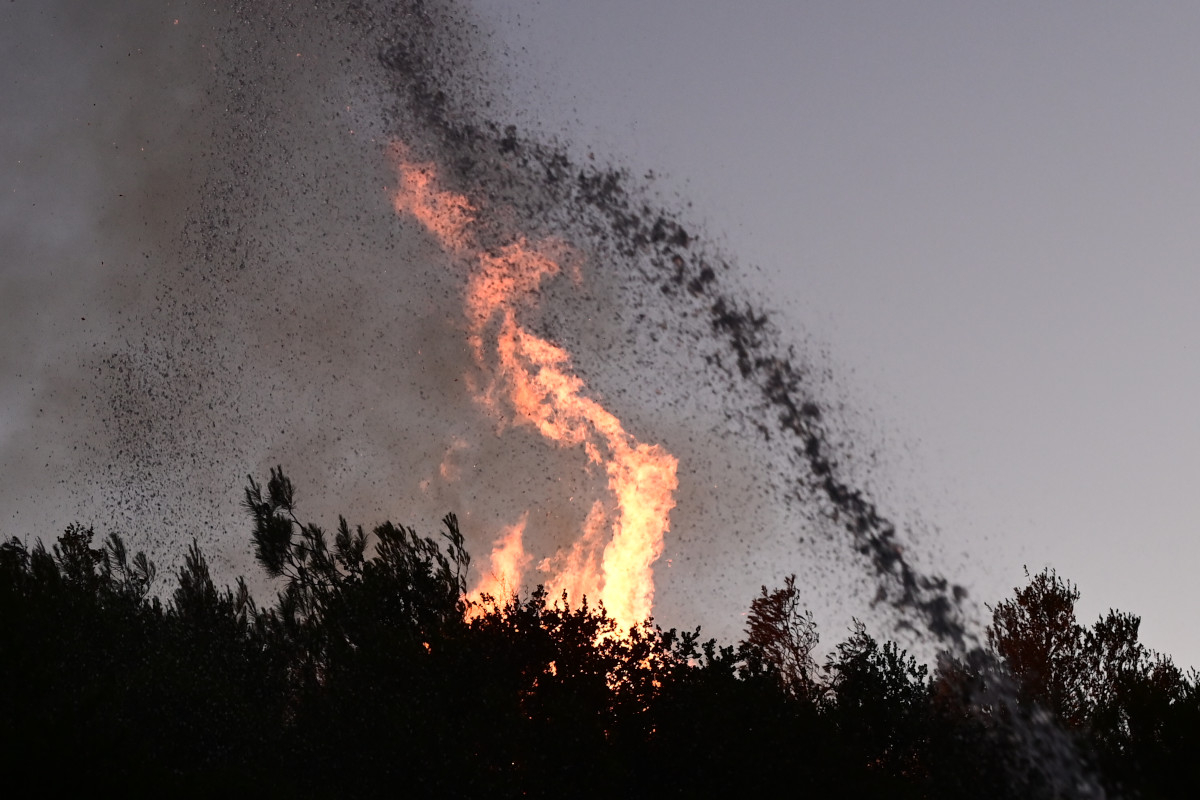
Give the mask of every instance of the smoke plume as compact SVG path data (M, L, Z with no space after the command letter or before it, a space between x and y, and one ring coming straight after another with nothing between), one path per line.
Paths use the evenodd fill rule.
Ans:
M659 196L654 184L611 165L573 162L562 147L526 136L512 124L497 53L468 10L452 3L404 0L365 2L124 3L117 12L76 0L10 4L0 11L0 41L17 78L1 87L3 108L20 110L2 133L10 170L2 226L0 490L5 535L49 537L74 519L119 531L169 565L195 536L226 576L254 572L238 500L245 477L282 463L302 491L301 510L314 520L398 521L432 529L445 511L457 512L479 564L498 535L522 522L525 549L544 564L566 564L580 535L615 510L594 502L606 476L522 426L504 428L478 404L469 385L475 368L462 301L470 276L431 231L393 211L395 144L402 141L414 160L437 164L447 189L470 199L480 250L497 251L518 239L559 242L573 268L541 283L526 323L533 334L570 352L575 372L638 440L658 442L679 460L679 487L656 577L655 612L660 621L734 638L757 587L797 571L810 605L836 629L852 614L875 614L953 648L965 645L964 591L915 561L898 530L861 486L870 469L840 417L836 377L818 347L789 345L738 278L739 266Z

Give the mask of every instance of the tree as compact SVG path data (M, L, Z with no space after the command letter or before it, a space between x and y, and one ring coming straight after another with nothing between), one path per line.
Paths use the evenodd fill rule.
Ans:
M243 582L219 590L197 540L190 543L171 589L151 597L154 566L113 535L96 547L92 529L71 525L51 548L9 540L0 550L0 768L18 791L20 775L39 778L38 793L64 793L76 776L99 788L308 796L386 796L402 790L420 796L605 796L637 787L644 794L706 796L774 791L790 783L818 795L909 797L1069 796L1077 772L1071 741L1088 745L1109 789L1123 796L1188 797L1200 779L1191 752L1200 733L1200 691L1196 680L1138 642L1139 618L1112 610L1089 629L1075 622L1076 587L1047 570L995 607L987 635L1018 687L1019 706L1001 697L997 659L978 649L961 662L945 657L935 680L895 643L876 641L859 622L817 671L812 658L818 635L812 615L801 610L794 576L752 602L746 642L730 648L645 621L623 634L602 607L551 598L542 587L473 612L465 596L469 559L455 517L447 515L440 539L386 521L368 533L341 518L332 536L298 518L292 481L277 467L263 486L250 479L245 498L258 562L281 583L275 602L260 610ZM71 769L34 771L27 766L48 753ZM1059 714L1072 714L1070 737L1049 721Z
M1020 701L1046 710L1087 745L1107 783L1124 793L1141 786L1153 796L1190 796L1198 777L1187 752L1200 728L1200 706L1195 688L1195 676L1185 677L1169 658L1153 652L1139 641L1140 617L1112 609L1089 628L1077 623L1073 607L1080 594L1074 585L1048 568L1032 578L1028 586L1016 590L1015 598L996 604L987 640L1016 679Z
M784 587L770 592L763 585L760 597L753 599L747 621L747 633L745 642L751 655L776 674L783 689L794 697L815 701L820 690L814 676L816 668L812 653L819 640L817 629L811 612L801 609L798 590L795 585L796 575L786 577Z
M1077 623L1074 608L1080 594L1074 585L1058 576L1054 570L1046 569L1031 578L1029 585L1015 590L1015 598L1000 602L992 609L992 624L986 629L987 643L1003 660L1017 681L1019 699L1027 705L1038 705L1053 713L1070 729L1083 727L1087 717L1085 689L1086 663L1084 629Z
M924 775L925 767L921 760L928 735L930 688L927 669L892 642L881 645L867 632L862 622L855 620L850 638L840 644L827 660L826 670L831 677L831 690L834 715L846 743L870 769L894 777L916 778Z

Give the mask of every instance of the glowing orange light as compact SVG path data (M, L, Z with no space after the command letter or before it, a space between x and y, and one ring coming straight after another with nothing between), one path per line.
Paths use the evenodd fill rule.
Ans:
M478 365L489 374L489 384L478 391L478 400L494 411L510 415L514 424L530 425L559 446L582 448L589 462L604 467L617 511L611 520L601 500L594 502L579 539L568 552L539 562L553 597L565 591L574 603L584 596L601 601L623 630L650 617L654 596L653 565L662 552L677 483L677 460L660 446L641 443L625 431L619 419L585 394L584 382L571 372L570 356L564 349L529 332L517 321L520 305L531 301L542 281L559 273L561 248L545 242L535 246L523 238L487 252L477 246L472 232L476 210L464 196L438 188L435 166L410 162L402 144L393 147L400 183L393 196L395 211L414 217L448 250L473 262L465 297L468 344ZM492 552L492 569L475 595L493 578L503 577L505 592L516 591L529 558L521 545L525 519L504 532Z
M490 569L471 593L469 598L473 603L467 615L472 618L480 615L489 607L501 607L519 590L523 571L531 559L523 550L523 534L528 518L527 511L517 524L507 527L497 539L490 554Z

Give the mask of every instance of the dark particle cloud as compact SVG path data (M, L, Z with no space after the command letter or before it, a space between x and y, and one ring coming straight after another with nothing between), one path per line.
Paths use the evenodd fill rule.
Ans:
M841 412L836 371L812 342L788 343L739 278L740 267L648 179L593 160L578 164L557 144L533 139L511 123L500 54L467 9L453 3L414 2L171 4L138 1L102 15L84 3L11 4L3 13L4 41L25 63L3 90L4 107L23 111L3 135L11 172L0 241L5 255L0 499L5 535L49 537L74 519L124 533L163 565L174 564L194 536L226 579L254 571L238 502L245 477L282 463L299 487L303 513L321 522L392 520L431 528L447 510L458 513L479 560L498 531L530 509L529 550L549 554L573 541L589 508L573 499L603 480L573 451L550 448L535 433L503 428L471 398L461 298L466 272L424 232L390 208L393 142L439 165L448 184L476 204L485 248L524 238L559 242L579 266L542 288L530 329L571 351L575 370L640 440L660 443L680 459L680 491L658 577L658 619L732 639L757 588L797 571L812 606L836 629L855 614L913 628L944 646L962 646L969 631L963 591L913 555L913 531L899 531L863 488L874 476Z

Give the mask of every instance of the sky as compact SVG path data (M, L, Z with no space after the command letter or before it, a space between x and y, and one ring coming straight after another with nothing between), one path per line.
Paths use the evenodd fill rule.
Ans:
M925 562L991 603L1047 564L1079 585L1084 622L1113 607L1143 616L1142 640L1187 665L1200 664L1191 611L1200 605L1194 529L1198 389L1196 230L1200 58L1192 46L1200 12L1188 5L1059 4L579 2L472 0L465 5L492 60L472 72L501 121L558 143L580 163L614 164L652 183L729 261L784 334L828 369L845 425L872 455L862 480L891 518L905 521ZM386 144L395 134L375 54L309 17L217 11L201 3L146 0L125 4L15 1L1 10L0 213L0 533L34 536L80 518L122 530L167 562L196 535L224 576L250 570L245 540L233 535L243 477L285 462L317 516L346 511L366 524L388 516L428 530L446 510L458 510L477 553L527 506L545 511L532 543L552 544L573 513L559 485L572 461L528 438L492 437L461 387L465 346L454 337L459 286L441 270L438 249L393 217ZM660 582L659 616L728 636L758 587L798 571L819 617L835 632L864 609L856 569L826 544L801 544L805 515L746 501L773 467L756 449L719 430L722 405L712 386L685 384L685 345L634 342L613 365L598 346L574 355L638 435L670 446L684 467ZM612 327L569 313L563 338L608 347ZM597 318L620 292L595 278Z
M1200 55L1193 46L1200 10L1191 3L902 3L522 2L479 0L511 51L531 124L674 181L709 228L755 278L778 314L827 344L854 403L886 431L902 502L918 505L948 549L971 552L969 582L991 603L1047 564L1078 584L1085 623L1114 607L1143 616L1142 640L1189 665L1200 664L1193 614L1200 605L1197 532L1200 359L1196 301L1200 296L1200 137Z

